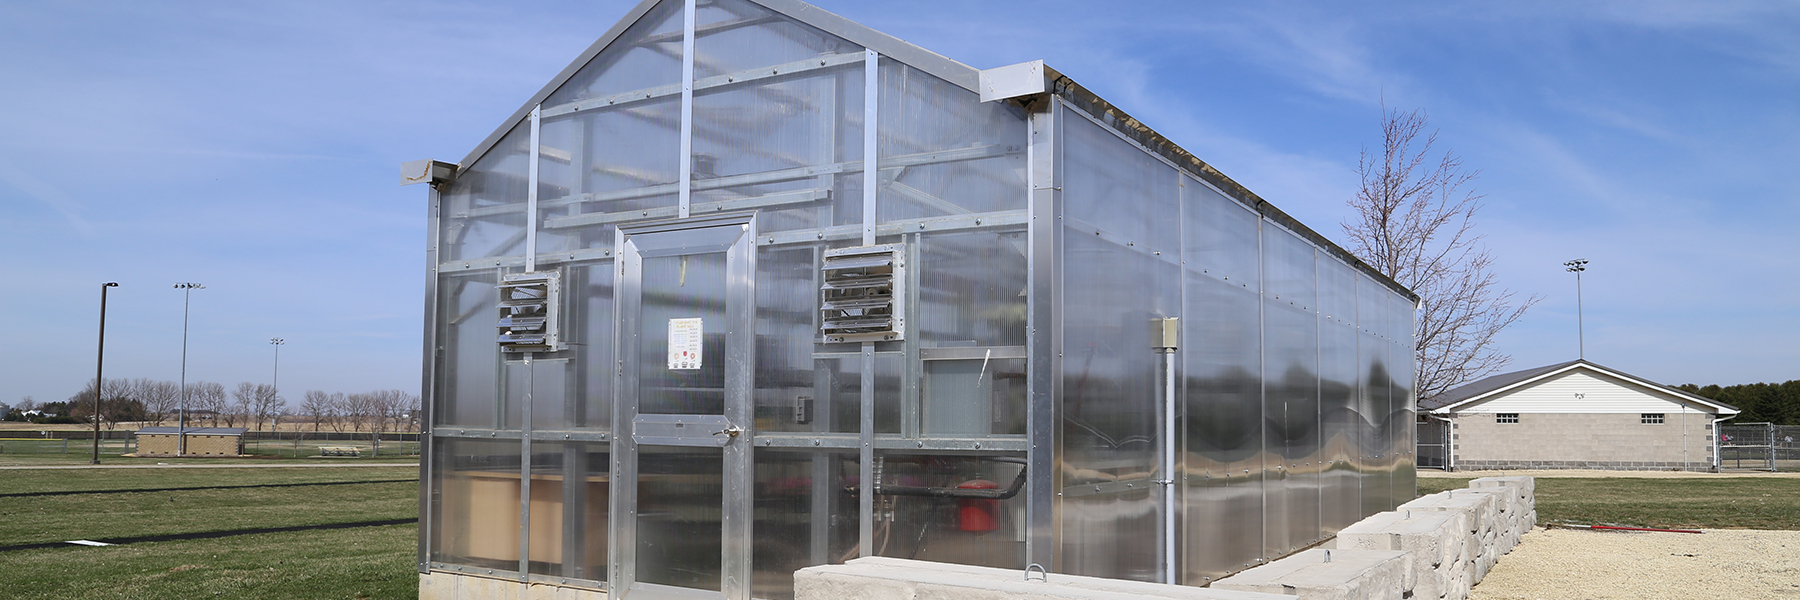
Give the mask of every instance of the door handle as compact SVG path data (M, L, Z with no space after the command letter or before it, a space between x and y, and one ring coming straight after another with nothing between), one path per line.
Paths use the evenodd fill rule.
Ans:
M741 428L734 425L728 427L724 430L712 433L713 436L724 435L734 438L738 437L744 430Z

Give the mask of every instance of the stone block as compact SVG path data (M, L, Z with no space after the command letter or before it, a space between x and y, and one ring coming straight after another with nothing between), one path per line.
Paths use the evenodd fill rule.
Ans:
M1401 550L1412 552L1412 572L1432 571L1444 563L1454 563L1463 552L1468 536L1463 514L1459 512L1402 510L1379 513L1343 529L1337 535L1336 546L1341 549L1386 550Z
M1245 571L1213 583L1212 588L1283 594L1305 600L1400 600L1412 590L1406 588L1410 559L1409 552L1387 550L1311 549Z

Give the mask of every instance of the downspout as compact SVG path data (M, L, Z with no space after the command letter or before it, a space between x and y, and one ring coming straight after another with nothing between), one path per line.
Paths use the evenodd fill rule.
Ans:
M1447 418L1436 415L1430 412L1427 412L1423 414L1429 419L1435 419L1444 423L1445 427L1444 441L1445 461L1446 459L1445 468L1446 472L1455 472L1455 460L1454 445L1452 421Z
M1732 419L1739 415L1733 415L1711 420L1711 435L1713 446L1713 453L1712 460L1713 472L1719 472L1721 468L1721 443L1719 429L1719 423L1726 420Z

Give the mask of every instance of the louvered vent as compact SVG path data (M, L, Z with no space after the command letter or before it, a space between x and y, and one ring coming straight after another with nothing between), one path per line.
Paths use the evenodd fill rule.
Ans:
M499 289L498 342L504 352L550 352L566 349L559 336L558 310L560 293L560 279L557 271L510 274L504 277Z
M827 250L822 263L823 279L821 294L821 332L826 343L903 340L905 331L904 314L905 253L903 243Z

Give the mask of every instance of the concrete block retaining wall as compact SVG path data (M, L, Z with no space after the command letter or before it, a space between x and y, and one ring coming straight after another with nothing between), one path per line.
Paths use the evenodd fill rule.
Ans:
M1410 598L1421 600L1467 600L1471 589L1536 523L1534 479L1527 477L1494 477L1471 480L1469 488L1427 495L1401 505L1393 511L1373 515L1340 531L1331 545L1336 546L1327 564L1323 548L1302 552L1215 582L1213 588L1276 591L1308 600L1378 600ZM1392 571L1397 568L1404 572L1397 578Z

